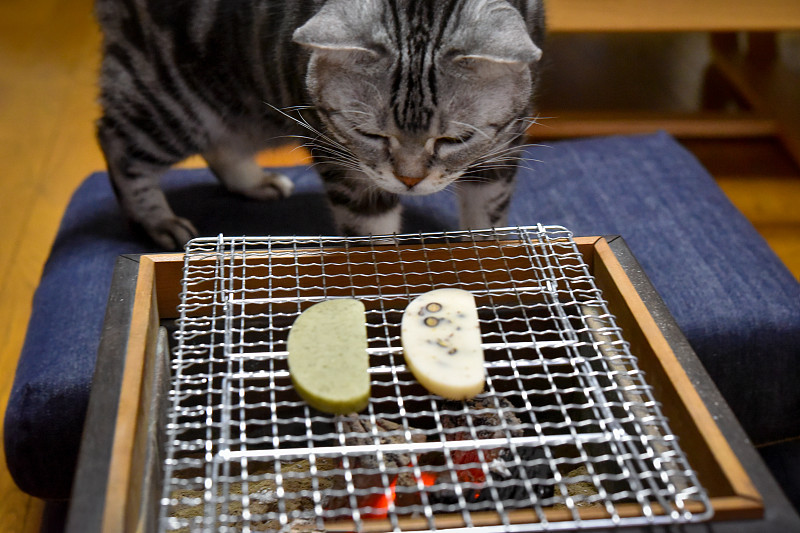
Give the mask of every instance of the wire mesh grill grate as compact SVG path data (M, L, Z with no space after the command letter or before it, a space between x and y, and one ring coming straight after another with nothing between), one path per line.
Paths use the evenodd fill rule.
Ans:
M196 239L187 247L167 417L160 531L361 530L407 530L479 528L501 531L562 529L566 527L673 523L704 520L712 514L708 498L692 471L569 232L562 227L537 227L411 235L382 238L288 237ZM330 417L308 407L292 388L286 361L287 334L298 314L315 302L344 296L366 303L372 392L369 407L358 415ZM478 305L487 380L483 394L467 402L449 402L430 394L413 379L403 360L399 326L405 305L419 294L447 286L471 291ZM324 339L320 339L320 357L324 357Z

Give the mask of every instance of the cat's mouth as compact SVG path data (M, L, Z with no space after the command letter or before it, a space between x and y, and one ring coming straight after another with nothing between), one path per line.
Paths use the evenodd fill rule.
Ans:
M398 180L409 189L413 189L417 185L425 179L425 177L412 177L399 175L395 174L395 178Z
M416 196L427 195L440 191L456 180L459 175L445 174L437 170L430 173L424 176L407 176L400 174L387 172L382 174L379 182L381 187L388 192L396 194Z

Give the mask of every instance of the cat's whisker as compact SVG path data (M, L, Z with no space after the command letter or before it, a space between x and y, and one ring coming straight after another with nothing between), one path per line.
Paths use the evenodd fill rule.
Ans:
M516 155L504 155L485 159L481 159L469 166L472 168L480 166L495 165L505 165L513 167L520 162L526 159L524 156Z
M478 163L515 160L520 161L526 157L522 155L524 150L530 147L549 147L546 145L531 143L524 143L507 146L502 146L485 154L475 162Z
M298 136L307 140L304 146L310 150L313 154L320 153L332 155L342 161L348 162L354 165L360 164L360 159L348 149L339 143L331 140L327 137L318 137Z
M489 153L479 158L469 166L472 167L479 165L513 162L519 161L522 157L518 152L512 151L500 151L492 153Z
M288 112L293 111L299 111L312 109L315 107L311 105L295 105L293 106L288 106L281 108L281 110L288 113ZM270 105L269 103L265 102L264 101L265 104Z
M461 184L457 181L455 181L441 191L439 191L452 197L459 198L460 191L462 190Z
M466 127L479 134L488 140L492 141L492 138L484 131L480 128L468 123L457 121L449 121L453 124L461 126Z
M348 152L342 152L338 147L325 145L314 141L314 140L307 137L308 141L298 147L307 149L313 153L315 158L320 156L320 154L330 156L331 160L335 160L344 164L345 163L355 166L361 162L358 159Z
M363 115L372 116L375 114L366 111L362 111L354 109L344 109L340 111L343 114L358 114Z
M358 167L342 163L332 159L321 157L316 160L309 165L309 168L314 169L328 165L334 164L339 167L344 169L356 171L360 174L362 171L362 169Z
M359 160L350 158L345 155L341 154L334 150L327 149L323 147L306 147L313 151L315 159L323 157L353 166L357 166L361 163Z
M522 162L531 163L544 163L544 160L526 156L524 156L520 158L521 163Z
M295 122L299 125L312 132L331 146L335 146L345 152L351 153L349 149L348 149L342 144L321 132L307 121L298 110L299 119L294 117L269 103L266 102L267 105L285 117Z
M318 150L314 152L313 162L332 163L336 163L336 165L350 169L361 170L360 162L356 160L351 160L343 158L335 152Z
M343 159L344 159L356 162L359 160L354 154L339 144L331 143L323 139L305 136L292 136L292 138L303 140L302 146L312 151L318 151L326 153L336 154Z
M470 170L477 172L487 172L505 170L513 170L519 167L516 165L485 165L487 166L471 167Z
M541 161L524 155L524 149L529 146L541 146L532 144L520 144L522 145L501 146L479 158L468 167L469 172L488 172L510 170L521 168L528 170L534 170L533 163L541 163Z
M514 157L506 157L483 161L470 165L469 170L505 169L522 168L529 170L533 170L533 163L542 163L542 161L537 159L527 157L518 156Z
M479 174L471 174L467 173L462 175L459 179L460 182L465 183L490 183L494 181L493 179L487 176Z
M302 145L304 147L310 150L316 150L325 153L335 154L344 160L355 162L359 162L360 160L348 151L344 151L339 147L335 145L331 145L324 143L320 143L313 139L308 139L308 142Z
M523 124L526 130L532 126L538 125L540 124L539 120L541 120L539 116L535 117L522 117L518 118L516 122Z
M302 138L309 139L309 142L300 144L295 147L292 152L302 149L307 150L313 154L312 168L318 165L318 162L333 163L346 168L356 170L361 170L360 161L350 154L341 152L338 148L326 146L322 144L314 142L310 138L299 136L286 136L290 138Z
M534 117L522 117L518 120L526 123L527 126L540 125L546 125L541 121L546 121L554 119L555 117L537 115Z
M522 156L520 154L512 152L504 153L488 154L479 158L475 161L475 164L487 163L500 162L515 161L519 160Z

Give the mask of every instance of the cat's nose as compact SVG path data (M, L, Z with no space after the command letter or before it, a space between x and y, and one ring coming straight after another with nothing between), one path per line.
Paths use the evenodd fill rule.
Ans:
M412 188L424 179L424 177L412 177L399 175L395 175L396 178L410 189Z

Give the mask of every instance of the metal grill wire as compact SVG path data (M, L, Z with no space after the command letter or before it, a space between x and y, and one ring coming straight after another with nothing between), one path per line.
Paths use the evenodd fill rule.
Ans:
M676 523L708 519L713 511L610 312L568 230L541 226L492 230L406 235L383 238L293 237L195 239L187 248L168 406L160 531L235 531L324 529L344 520L351 530L374 529L376 520L390 530L482 527L486 531L544 530L570 527ZM309 408L292 389L286 364L286 339L293 320L312 303L336 297L354 297L366 303L372 391L369 407L358 417L332 417ZM474 403L446 402L422 389L405 367L398 329L404 306L418 294L443 286L471 290L478 303L487 376L485 390ZM324 357L324 340L320 338L320 357Z

